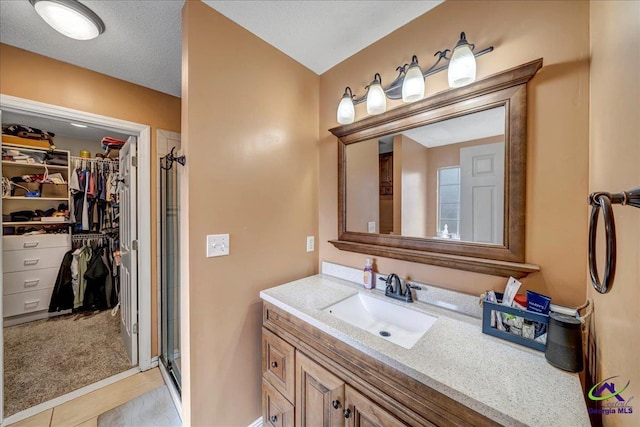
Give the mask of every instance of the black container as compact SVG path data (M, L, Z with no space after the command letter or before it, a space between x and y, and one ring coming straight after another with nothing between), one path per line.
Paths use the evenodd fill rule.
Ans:
M581 322L577 318L553 312L550 312L547 336L547 344L545 353L545 357L550 364L560 369L571 372L579 372L583 370L583 360L582 343Z

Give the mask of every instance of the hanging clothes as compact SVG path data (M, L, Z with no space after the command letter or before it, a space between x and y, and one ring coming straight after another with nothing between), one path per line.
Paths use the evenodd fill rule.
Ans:
M49 312L71 309L76 312L102 310L115 307L119 301L119 271L117 259L119 243L117 231L109 235L105 234L77 235L71 236L75 247L66 253L61 264L49 307Z
M111 231L118 228L119 204L118 162L99 159L85 159L77 157L72 157L75 169L70 178L70 188L73 198L70 217L76 231L103 233Z
M106 284L105 279L110 273L102 258L103 252L103 248L97 248L93 253L84 276L87 281L83 303L83 309L87 311L98 310L103 310L108 308L106 290Z
M74 296L72 282L71 265L73 258L73 251L68 251L64 256L59 270L50 302L48 312L54 312L73 308L74 302Z

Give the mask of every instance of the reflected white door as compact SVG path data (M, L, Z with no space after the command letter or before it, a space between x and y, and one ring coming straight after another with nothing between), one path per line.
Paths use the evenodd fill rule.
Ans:
M121 254L120 279L121 335L130 360L132 365L138 365L138 343L137 324L138 320L137 297L137 216L136 208L137 204L137 178L134 160L137 150L137 142L135 137L130 137L120 151L119 157L120 189L119 193L120 199L120 248Z
M460 181L461 185L460 202L460 240L484 243L503 244L504 204L504 142L481 145L460 149Z

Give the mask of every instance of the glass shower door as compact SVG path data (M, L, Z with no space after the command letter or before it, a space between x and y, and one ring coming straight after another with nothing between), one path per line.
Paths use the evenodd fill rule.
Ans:
M179 189L176 163L168 161L165 156L161 159L160 180L160 214L161 230L160 234L161 268L160 288L161 320L161 361L174 380L178 389L181 389L180 327L180 293L179 270Z

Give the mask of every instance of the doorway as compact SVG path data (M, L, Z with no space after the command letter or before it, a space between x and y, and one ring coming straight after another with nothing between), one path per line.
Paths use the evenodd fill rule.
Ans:
M150 217L141 215L131 222L137 223L138 229L137 238L130 249L136 252L138 259L137 266L137 289L132 287L131 296L137 297L137 303L132 303L136 298L127 298L132 307L126 310L130 315L128 326L128 333L131 348L138 348L131 354L135 367L115 377L111 377L11 416L5 419L3 410L0 416L3 425L17 421L91 391L139 371L152 368L151 351L151 292ZM22 114L83 124L119 134L131 135L136 137L138 145L134 161L137 165L137 176L132 183L134 188L150 189L150 173L151 163L150 130L149 126L42 103L0 94L0 111ZM133 204L137 212L151 212L150 191L140 191ZM0 353L0 364L3 370L0 382L4 376L3 349ZM4 387L0 387L0 401L4 401L3 391ZM0 277L0 290L4 285L2 277ZM4 314L0 305L0 315ZM0 251L4 248L0 242ZM4 336L0 342L4 345ZM121 305L126 302L122 298Z

